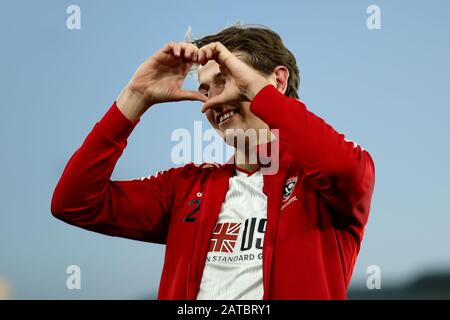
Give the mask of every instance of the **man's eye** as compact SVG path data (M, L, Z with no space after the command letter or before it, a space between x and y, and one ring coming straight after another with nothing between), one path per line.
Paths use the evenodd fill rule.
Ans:
M208 97L208 92L206 90L203 94L207 97Z

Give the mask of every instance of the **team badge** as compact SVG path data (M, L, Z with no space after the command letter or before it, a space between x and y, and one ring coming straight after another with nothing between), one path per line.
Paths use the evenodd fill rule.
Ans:
M298 179L296 175L295 177L294 177L287 179L285 186L283 190L283 201L287 201L291 195L294 188Z

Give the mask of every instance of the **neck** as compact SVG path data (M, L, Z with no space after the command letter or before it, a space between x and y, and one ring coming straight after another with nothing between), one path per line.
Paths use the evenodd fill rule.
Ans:
M255 159L249 155L249 151L246 147L246 150L238 149L237 147L234 158L236 167L244 171L253 173L254 172L258 170L259 170L260 166L259 165Z

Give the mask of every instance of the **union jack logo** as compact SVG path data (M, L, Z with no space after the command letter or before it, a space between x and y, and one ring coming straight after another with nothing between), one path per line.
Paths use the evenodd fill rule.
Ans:
M239 233L241 224L239 223L220 223L216 225L211 238L209 252L216 252L233 253Z

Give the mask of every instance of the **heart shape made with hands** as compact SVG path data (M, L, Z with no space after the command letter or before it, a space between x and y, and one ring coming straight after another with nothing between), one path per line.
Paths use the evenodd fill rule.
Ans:
M189 50L185 51L184 58L193 63L197 63L203 66L211 60L215 61L219 64L220 72L226 79L225 86L222 92L218 95L213 97L207 98L203 105L202 112L219 105L240 101L251 101L258 91L270 82L257 71L248 65L227 49L224 45L219 42L214 42L204 46L193 53Z
M202 112L219 105L228 104L239 101L251 101L258 91L269 83L261 74L239 58L237 54L233 54L222 43L214 42L199 48L192 43L182 43L170 42L139 66L126 88L121 94L118 99L123 111L129 113L131 118L138 118L151 106L159 103L181 101L185 100L200 101L204 103ZM223 91L217 95L208 97L196 90L184 90L182 85L187 75L194 64L203 65L212 60L216 61L225 80L225 85Z

